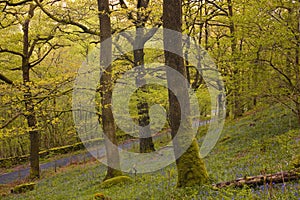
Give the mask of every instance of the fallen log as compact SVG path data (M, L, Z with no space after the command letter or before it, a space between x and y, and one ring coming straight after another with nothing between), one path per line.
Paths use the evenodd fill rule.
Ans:
M280 172L272 174L269 174L254 176L239 178L235 180L217 183L218 184L213 184L213 187L217 188L230 187L242 187L245 185L252 187L268 184L273 183L284 183L286 182L295 180L300 179L300 169L295 169L297 170L293 170L285 172Z

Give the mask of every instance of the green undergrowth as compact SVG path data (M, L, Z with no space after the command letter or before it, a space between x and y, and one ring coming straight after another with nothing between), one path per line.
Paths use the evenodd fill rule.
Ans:
M262 109L254 111L237 120L227 121L221 136L218 142L212 151L204 160L210 177L210 181L207 185L195 187L183 188L176 188L176 179L177 175L175 164L166 167L155 172L144 174L123 174L131 177L132 181L125 184L119 184L106 188L101 188L101 184L105 174L106 168L104 165L94 162L84 165L78 165L67 168L62 172L50 177L41 179L37 184L35 190L22 194L10 194L2 199L76 199L81 199L85 200L94 199L95 194L99 193L114 200L117 199L133 199L137 200L152 199L181 199L282 199L294 199L298 200L300 197L300 181L286 182L283 184L265 185L254 188L245 187L240 189L234 188L228 188L216 190L211 186L214 183L230 180L246 176L251 176L283 171L292 169L295 165L293 164L298 157L300 150L300 130L296 120L293 115L286 110L278 106L275 106L269 109ZM198 141L202 141L204 132L207 127L201 127L198 137Z

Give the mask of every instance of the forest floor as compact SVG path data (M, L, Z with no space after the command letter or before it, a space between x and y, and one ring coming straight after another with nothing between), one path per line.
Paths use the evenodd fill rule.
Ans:
M292 161L296 155L300 153L300 129L296 120L290 112L278 106L275 106L269 109L259 109L251 111L241 118L235 120L227 121L224 128L221 136L216 146L204 160L210 176L210 183L203 186L188 188L176 189L176 181L177 173L174 163L165 168L152 173L142 174L127 174L135 180L132 183L124 185L118 185L104 189L100 189L100 184L105 175L106 167L94 159L87 160L56 169L56 173L53 169L43 171L41 179L37 181L36 189L32 191L22 194L7 194L13 186L22 182L20 181L10 184L0 185L0 195L2 192L2 199L93 199L94 194L100 192L113 199L186 199L293 199L300 200L300 180L281 184L273 184L260 186L253 188L248 187L240 188L224 188L216 190L211 184L231 180L242 177L273 173L293 169ZM206 132L207 126L199 127L198 140L201 146L201 139Z

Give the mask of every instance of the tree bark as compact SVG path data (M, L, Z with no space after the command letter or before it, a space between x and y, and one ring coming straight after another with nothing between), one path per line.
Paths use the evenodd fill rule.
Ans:
M103 72L100 80L100 84L102 119L102 125L104 133L106 137L105 141L105 145L107 157L107 162L108 166L107 173L104 179L105 180L121 175L120 167L119 152L117 147L116 130L114 119L111 106L113 81L112 78L112 69L111 65L112 53L111 28L111 23L109 13L109 0L98 0L98 5L100 28L100 40L101 44L100 49L100 63L102 71ZM106 40L109 42L102 43ZM108 67L105 69L106 65Z
M139 132L140 138L140 153L145 153L155 151L154 144L151 136L151 132L149 124L150 122L149 110L149 106L146 99L144 98L144 94L148 92L146 85L145 87L146 81L144 77L145 76L144 59L144 32L146 17L141 9L147 9L149 2L149 0L138 0L137 7L138 11L137 13L136 32L134 48L134 61L136 69L137 74L136 79L136 86L141 88L138 94L138 100L137 104L138 114L138 121L141 128Z
M22 72L23 82L25 89L24 95L25 109L26 111L25 116L29 128L30 142L30 178L40 178L39 157L40 136L36 126L37 122L35 112L34 104L32 100L32 95L30 83L30 66L29 61L30 55L29 51L30 46L29 37L29 27L31 19L34 15L34 11L36 7L33 3L29 6L28 17L24 20L23 29L23 47L22 68Z
M176 163L178 174L178 178L177 187L184 187L202 184L207 181L208 175L203 161L200 157L199 149L197 141L193 138L191 144L187 150L182 154L181 149L184 145L184 143L191 139L189 136L192 130L190 118L190 107L188 91L188 87L183 80L173 74L172 71L167 69L167 77L168 87L173 89L173 91L169 91L169 107L170 117L171 133L173 140L175 157L177 158ZM182 1L174 0L163 0L163 25L165 29L171 29L179 33L170 35L164 29L164 49L172 49L177 52L181 52L180 55L175 54L166 50L164 51L165 57L165 64L179 73L186 77L186 69L184 66L182 51L182 39L181 35L182 17ZM180 125L183 126L185 136L178 138L174 138L176 135ZM180 105L177 97L181 99L184 105Z

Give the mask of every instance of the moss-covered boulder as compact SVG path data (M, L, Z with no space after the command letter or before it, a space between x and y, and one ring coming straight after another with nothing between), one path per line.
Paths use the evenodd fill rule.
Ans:
M23 184L15 186L11 191L11 193L17 194L22 193L29 191L35 190L34 189L34 188L36 184L34 183L25 183L27 184Z
M94 195L94 199L97 200L113 200L111 198L106 196L102 193L97 193Z
M108 188L114 186L114 185L127 184L131 183L133 181L130 177L126 176L116 176L118 177L111 178L106 180L101 183L100 187L103 188Z
M105 198L104 194L100 193L98 193L94 195L94 199L97 200L105 200Z
M293 159L292 164L294 168L300 168L300 155L297 156Z

